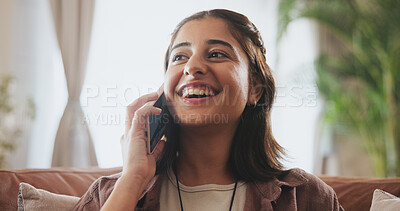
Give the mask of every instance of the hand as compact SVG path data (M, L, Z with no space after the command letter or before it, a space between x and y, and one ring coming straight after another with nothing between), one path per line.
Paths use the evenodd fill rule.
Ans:
M147 154L146 145L148 138L146 134L147 132L148 116L151 114L156 115L162 113L160 108L153 107L153 105L163 91L163 86L161 86L157 92L151 93L143 96L137 99L127 107L127 112L126 127L124 135L121 138L121 142L123 161L123 170L122 177L131 182L131 184L136 185L140 184L143 190L150 180L154 177L156 168L156 162L162 152L165 142L161 140L152 154Z

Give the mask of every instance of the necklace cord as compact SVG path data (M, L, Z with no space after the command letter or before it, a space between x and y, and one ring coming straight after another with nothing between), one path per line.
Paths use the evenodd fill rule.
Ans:
M231 211L233 206L234 199L236 190L237 189L238 181L237 179L235 182L235 184L231 200L230 205L229 211Z
M174 171L177 185L178 192L180 203L181 211L183 211L183 206L180 190L179 183L177 173L177 171L174 167Z

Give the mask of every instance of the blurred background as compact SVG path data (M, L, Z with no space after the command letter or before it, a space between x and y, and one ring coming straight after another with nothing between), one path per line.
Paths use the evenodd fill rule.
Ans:
M346 176L379 177L400 176L400 28L400 3L396 0L329 0L247 0L180 1L80 0L0 0L0 168L14 169L27 168L47 168L57 166L85 167L98 166L104 168L122 165L119 139L124 130L125 108L131 101L142 95L156 90L163 82L163 62L173 29L180 20L198 11L219 8L229 9L246 15L259 29L263 37L267 51L267 61L274 73L278 90L272 116L273 132L277 140L287 151L287 157L283 162L287 168L299 167L311 173Z

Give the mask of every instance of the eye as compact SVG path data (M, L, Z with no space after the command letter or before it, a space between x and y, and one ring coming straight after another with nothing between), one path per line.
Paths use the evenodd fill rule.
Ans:
M175 55L172 60L174 62L179 61L186 58L186 56L182 55Z
M212 52L209 54L209 58L224 58L229 57L224 53L216 51L213 51L215 52Z

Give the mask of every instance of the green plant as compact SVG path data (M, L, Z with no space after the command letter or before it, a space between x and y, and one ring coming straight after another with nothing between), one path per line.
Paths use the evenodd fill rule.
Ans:
M282 36L290 22L299 18L308 18L316 21L328 29L342 44L341 53L337 55L322 54L316 63L317 83L319 91L325 100L327 105L325 117L333 125L344 127L349 131L359 136L372 160L376 176L382 177L391 176L400 176L400 1L395 0L281 0L279 7L279 33L278 38Z
M5 167L6 161L6 155L16 149L17 145L16 141L20 136L22 132L21 125L18 124L17 119L18 114L16 113L19 111L12 100L12 96L10 94L10 87L12 83L13 78L8 75L0 75L0 169ZM27 108L25 115L30 119L34 118L35 111L34 105L32 100L28 99L28 103Z

